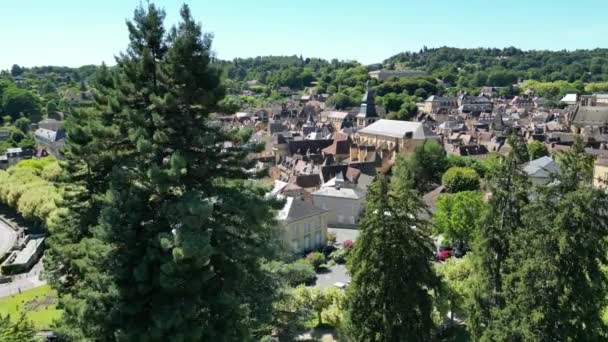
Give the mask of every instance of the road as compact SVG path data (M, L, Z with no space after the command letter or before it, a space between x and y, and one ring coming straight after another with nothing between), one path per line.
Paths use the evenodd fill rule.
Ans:
M0 284L0 298L18 294L22 291L24 291L38 287L46 284L46 281L39 279L43 272L43 263L41 258L36 265L33 266L31 270L27 273L17 275L13 277L13 281L9 283L4 284Z
M355 229L341 228L328 228L328 232L330 232L336 234L336 241L339 245L340 244L347 240L355 241L357 238L359 234L359 230Z
M326 288L333 287L336 282L338 282L346 284L350 279L346 271L346 266L337 264L330 267L325 272L321 272L317 274L317 279L314 287L322 288Z

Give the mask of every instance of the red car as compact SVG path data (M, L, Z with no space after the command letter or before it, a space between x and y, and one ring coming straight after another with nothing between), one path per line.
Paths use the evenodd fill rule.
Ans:
M445 261L451 257L452 257L453 254L451 249L447 248L445 249L441 249L436 253L435 257L437 261Z

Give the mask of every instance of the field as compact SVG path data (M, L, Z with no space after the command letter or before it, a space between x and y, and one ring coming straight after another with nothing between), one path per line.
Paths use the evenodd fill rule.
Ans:
M48 284L31 290L25 291L19 295L2 298L0 300L0 315L5 316L8 314L14 319L18 318L24 311L27 318L32 321L38 330L43 330L48 329L53 321L61 316L61 310L56 309L57 300L56 293L49 288Z

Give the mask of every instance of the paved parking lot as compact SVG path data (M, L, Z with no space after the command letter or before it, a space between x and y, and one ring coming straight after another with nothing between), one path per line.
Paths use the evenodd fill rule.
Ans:
M316 283L313 287L326 288L333 287L336 282L345 283L351 279L347 274L345 265L340 265L336 264L328 269L325 273L317 273L317 279Z
M328 232L331 232L336 234L337 239L337 243L342 243L343 241L350 240L355 241L358 236L359 232L357 229L335 228L328 228Z

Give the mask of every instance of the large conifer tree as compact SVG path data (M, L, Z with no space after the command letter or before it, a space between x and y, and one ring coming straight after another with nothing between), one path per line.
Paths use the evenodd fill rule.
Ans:
M531 196L533 200L524 212L523 220L525 227L517 231L512 240L512 252L507 262L509 273L505 278L504 293L504 306L498 313L499 320L490 332L489 338L493 340L566 341L598 341L606 338L605 326L601 318L606 296L606 278L600 267L607 263L604 245L608 234L608 199L605 193L591 187L590 157L585 155L583 145L579 140L574 146L573 150L560 156L560 173L555 175L555 180L548 185L535 189Z
M219 71L212 66L211 35L202 35L200 25L193 20L187 6L182 7L180 24L168 32L163 28L164 12L153 5L136 10L133 21L128 22L130 46L119 58L116 73L99 76L98 110L92 113L75 115L68 135L67 150L72 151L66 164L66 171L74 181L80 175L73 199L66 201L66 212L52 231L54 256L48 263L54 274L53 281L68 309L63 322L64 330L72 339L139 341L216 341L249 339L260 322L269 316L273 287L259 267L261 259L272 254L272 203L264 199L263 190L248 181L250 164L246 159L252 148L245 144L225 145L225 141L238 140L211 122L208 115L223 95ZM82 263L65 262L61 257L71 256L64 246L66 241ZM88 155L90 160L75 160Z
M409 181L396 182L391 191L385 178L381 176L369 188L366 200L365 215L360 226L360 234L349 262L349 269L352 276L352 282L348 292L348 331L353 341L430 341L433 325L431 317L432 302L428 291L436 285L436 279L430 264L432 253L432 244L427 234L427 222L418 217L425 207Z
M479 230L474 238L472 259L477 271L475 277L468 326L475 340L483 340L496 325L498 321L497 312L504 307L503 289L504 277L507 272L506 262L511 252L511 240L515 232L522 227L523 208L528 204L528 192L529 184L522 168L522 164L528 160L525 144L516 135L511 135L508 141L513 150L500 163L491 176L488 186L491 192L489 203L489 208L482 219Z

